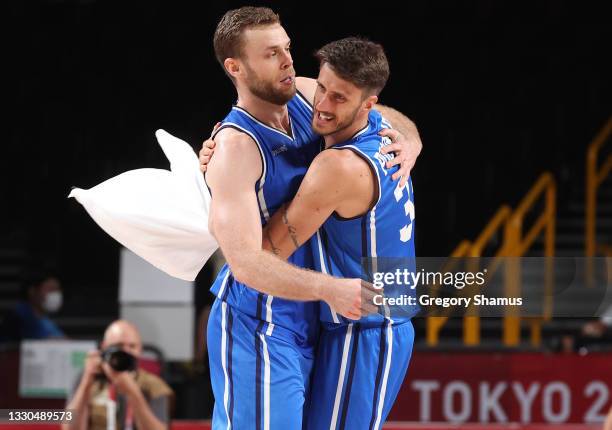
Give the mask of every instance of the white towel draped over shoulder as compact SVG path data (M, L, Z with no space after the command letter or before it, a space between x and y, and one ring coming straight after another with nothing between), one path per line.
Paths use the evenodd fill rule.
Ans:
M156 137L170 164L170 170L146 168L129 171L107 180L88 190L74 188L68 196L77 199L100 227L120 243L161 270L177 278L192 281L219 245L208 230L208 220L210 196L199 167L199 160L190 145L162 130L157 130Z

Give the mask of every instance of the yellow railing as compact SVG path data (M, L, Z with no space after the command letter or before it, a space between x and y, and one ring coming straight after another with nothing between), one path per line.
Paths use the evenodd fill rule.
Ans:
M520 257L531 247L537 237L544 231L544 257L553 257L555 246L556 200L556 185L552 174L544 172L523 199L506 224L504 238L503 255L513 257ZM517 311L508 306L504 320L503 343L507 346L517 346L520 341L520 317ZM521 273L518 259L509 259L506 263L506 277L505 281L507 297L520 297ZM525 217L544 193L545 206L543 211L526 234L523 234L523 225ZM531 325L531 342L535 347L541 343L541 319L530 319ZM547 268L545 281L546 285L546 292L550 293L551 272ZM545 317L550 318L550 302L545 307ZM546 298L550 298L550 294L547 294Z
M555 181L551 173L545 172L540 176L536 182L525 196L506 224L505 229L505 235L503 249L505 255L518 257L523 255L531 246L539 234L544 230L545 232L545 246L544 255L548 257L554 256L555 236L556 204L556 186ZM525 236L523 236L523 222L526 215L535 204L543 193L545 196L545 209Z
M450 256L455 258L470 257L480 257L486 245L499 229L504 228L504 240L502 246L493 256L519 257L524 255L540 234L544 231L544 257L553 257L555 252L556 194L556 185L553 177L548 171L541 175L513 213L506 204L499 209L473 243L463 240ZM599 152L612 134L612 118L611 116L587 149L586 164L585 254L588 258L598 253L612 253L612 246L596 243L596 199L598 187L612 171L612 154L608 155L604 162L598 168L598 158ZM544 318L529 318L531 329L531 342L534 347L541 344L541 321L549 319L552 313L551 289L552 285L552 268L548 259L545 277ZM503 339L505 346L517 346L520 341L520 315L509 310L504 319ZM519 261L511 259L507 261L505 278L508 297L520 297L521 274ZM480 317L472 314L464 317L463 340L466 345L477 345L480 341ZM440 330L448 319L448 315L427 318L427 342L431 347L438 344ZM543 194L545 199L544 209L527 233L523 235L523 226L525 217ZM492 276L498 266L495 259L488 271L488 276Z
M503 205L492 218L473 244L467 240L463 240L455 249L451 254L451 258L476 257L480 257L486 245L498 230L503 226L503 222L511 215L511 209L508 205ZM463 318L463 340L465 345L478 345L480 342L480 319L478 316L470 315ZM447 322L450 311L447 311L445 316L428 317L427 321L427 341L428 345L433 346L437 345L439 340L439 333L444 324ZM457 261L452 259L442 270L443 272L452 269L448 267ZM495 255L499 255L499 250Z
M512 212L510 206L506 205L502 205L482 231L470 249L469 257L481 257L486 246L496 233L503 228L507 220L510 216ZM464 317L463 334L463 340L465 345L473 346L480 344L480 317L476 314L478 309L474 307L469 310L470 315ZM497 268L497 264L491 263L496 267L488 267L487 277L493 277ZM494 257L502 256L503 247L501 247L494 253ZM479 267L473 267L471 271L477 271ZM477 260L470 263L478 264Z
M556 187L554 179L549 172L542 174L520 203L514 213L508 205L501 206L485 227L473 244L466 240L462 241L450 256L455 258L470 257L481 257L486 246L498 231L503 229L503 245L494 253L494 257L509 256L522 256L533 244L535 240L543 230L545 234L545 256L550 257L554 255L556 208ZM480 317L474 314L475 310L471 310L470 316L464 316L463 333L464 345L476 345L480 343ZM508 314L504 319L504 344L508 346L518 345L520 338L520 315ZM518 297L520 293L520 267L517 260L506 265L506 285L508 297ZM437 345L441 328L448 319L448 312L446 316L431 317L427 318L427 343L431 346ZM546 195L544 210L527 233L523 236L523 225L525 217L539 199L542 194ZM541 343L541 319L531 319L531 342L535 347ZM487 277L492 277L497 269L498 260L494 259L488 269ZM550 315L551 304L547 303L545 314ZM545 282L550 283L549 274L547 270Z
M429 316L426 321L426 334L427 344L430 346L434 346L438 344L439 338L439 332L448 319L448 316ZM471 245L470 241L464 240L455 248L451 254L451 259L466 257L469 253ZM457 260L452 260L443 267L442 272L453 269L451 267L455 262Z
M598 187L612 170L612 154L610 154L598 169L598 158L599 152L612 133L612 117L610 117L604 126L589 146L586 159L586 195L585 226L585 253L587 257L593 257L597 252L605 253L609 250L608 246L596 244L596 200Z
M498 230L505 226L506 220L511 216L512 211L509 205L502 205L492 218L476 240L470 250L470 256L475 257L481 257L485 247ZM497 256L501 255L503 248L501 248L493 255Z

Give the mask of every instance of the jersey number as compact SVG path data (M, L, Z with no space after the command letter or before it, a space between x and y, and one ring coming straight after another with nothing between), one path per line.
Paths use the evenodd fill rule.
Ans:
M408 195L408 199L404 204L405 215L409 218L409 223L405 225L399 230L400 238L401 242L408 242L412 237L412 233L413 221L415 217L415 209L414 204L410 197L410 181L408 181L405 186L401 188L398 186L394 191L394 195L397 202L399 202L403 196L404 189L406 189Z

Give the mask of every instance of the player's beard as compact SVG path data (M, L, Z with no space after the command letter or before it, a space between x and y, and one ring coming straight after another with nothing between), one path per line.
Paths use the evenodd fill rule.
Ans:
M355 120L361 107L362 106L358 105L353 112L340 121L339 120L335 129L331 131L327 131L323 132L315 126L315 120L314 116L313 116L313 120L311 125L314 132L322 136L326 136L340 132L351 126ZM314 111L313 115L316 115L318 114Z
M245 64L248 75L246 83L251 93L263 100L270 103L281 106L286 104L293 98L296 93L295 81L288 91L283 91L274 87L274 83L260 78L255 71Z

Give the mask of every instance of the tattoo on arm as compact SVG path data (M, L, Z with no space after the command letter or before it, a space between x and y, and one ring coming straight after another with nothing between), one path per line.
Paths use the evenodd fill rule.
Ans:
M289 223L287 215L287 208L286 205L283 209L283 214L282 218L285 225L286 225L289 232L291 238L296 249L298 249L300 245L297 239L297 232L296 228Z
M277 247L275 246L270 235L268 231L265 231L265 237L266 239L269 243L271 247L274 254L276 255L280 255L280 251L282 251Z

